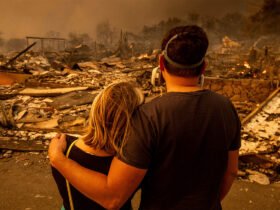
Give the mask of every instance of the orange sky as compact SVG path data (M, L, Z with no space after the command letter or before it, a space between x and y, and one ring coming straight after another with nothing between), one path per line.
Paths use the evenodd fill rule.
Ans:
M229 11L246 11L246 6L244 2L251 0L11 0L7 1L1 0L0 3L1 12L0 25L0 30L4 38L17 37L24 37L28 35L33 35L44 36L46 32L52 30L60 32L62 36L66 36L70 31L75 32L82 33L86 32L94 36L96 24L102 21L108 20L113 26L127 30L136 32L141 30L144 24L148 25L156 23L161 20L170 17L184 17L190 12L197 12L203 14L208 14L221 15Z

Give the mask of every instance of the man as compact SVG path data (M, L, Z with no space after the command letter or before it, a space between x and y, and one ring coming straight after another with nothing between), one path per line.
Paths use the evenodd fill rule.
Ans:
M73 161L66 158L62 153L66 143L60 138L54 138L50 144L49 153L51 164L61 172L69 182L87 196L109 209L117 209L130 197L140 184L142 191L140 209L167 209L214 210L221 209L220 201L224 198L230 188L238 170L238 150L240 146L240 122L233 106L228 99L209 90L203 90L199 84L199 79L205 68L204 58L208 47L208 38L204 31L198 26L185 26L172 29L163 40L162 45L163 54L159 57L160 70L166 83L167 93L142 106L134 115L132 121L132 128L124 152L124 156L115 157L111 165L108 176L84 168Z

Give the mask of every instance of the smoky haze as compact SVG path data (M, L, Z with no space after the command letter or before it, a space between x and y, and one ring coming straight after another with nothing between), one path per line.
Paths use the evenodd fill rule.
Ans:
M67 36L68 32L84 33L88 33L94 37L96 24L103 21L108 21L112 26L135 32L140 31L144 25L154 24L161 20L171 17L175 17L182 18L186 17L188 13L195 13L219 16L229 12L245 12L247 8L244 0L153 0L113 0L109 1L101 0L11 0L7 1L1 0L0 5L1 10L0 29L3 37L8 38L14 37L21 38L28 35L34 35L43 36L50 30L60 32L61 36Z

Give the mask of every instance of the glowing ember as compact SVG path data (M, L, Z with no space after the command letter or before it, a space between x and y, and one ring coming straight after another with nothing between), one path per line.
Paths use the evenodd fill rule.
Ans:
M262 73L262 74L266 74L267 72L265 69Z
M251 68L248 62L246 60L243 65L248 69L250 69Z

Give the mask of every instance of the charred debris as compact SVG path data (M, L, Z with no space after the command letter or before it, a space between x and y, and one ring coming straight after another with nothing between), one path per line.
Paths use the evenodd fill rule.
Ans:
M121 80L132 81L138 84L143 91L147 101L165 91L163 86L156 87L151 84L151 73L153 68L157 66L157 59L160 52L156 44L130 33L121 32L117 45L108 47L94 42L90 46L82 43L69 47L65 38L26 37L26 48L16 53L11 53L0 56L0 158L10 158L14 151L46 151L50 140L57 132L63 132L73 135L81 135L89 114L92 102L98 92L111 82ZM212 44L207 55L207 65L206 76L227 79L244 79L267 80L271 82L272 95L261 105L253 101L235 101L234 104L237 108L243 123L242 140L239 177L263 184L280 181L280 136L279 129L280 125L279 116L280 106L279 102L280 60L280 47L274 43L280 43L279 37L271 36L262 37L250 40L235 40L225 36ZM253 114L249 114L254 110Z

